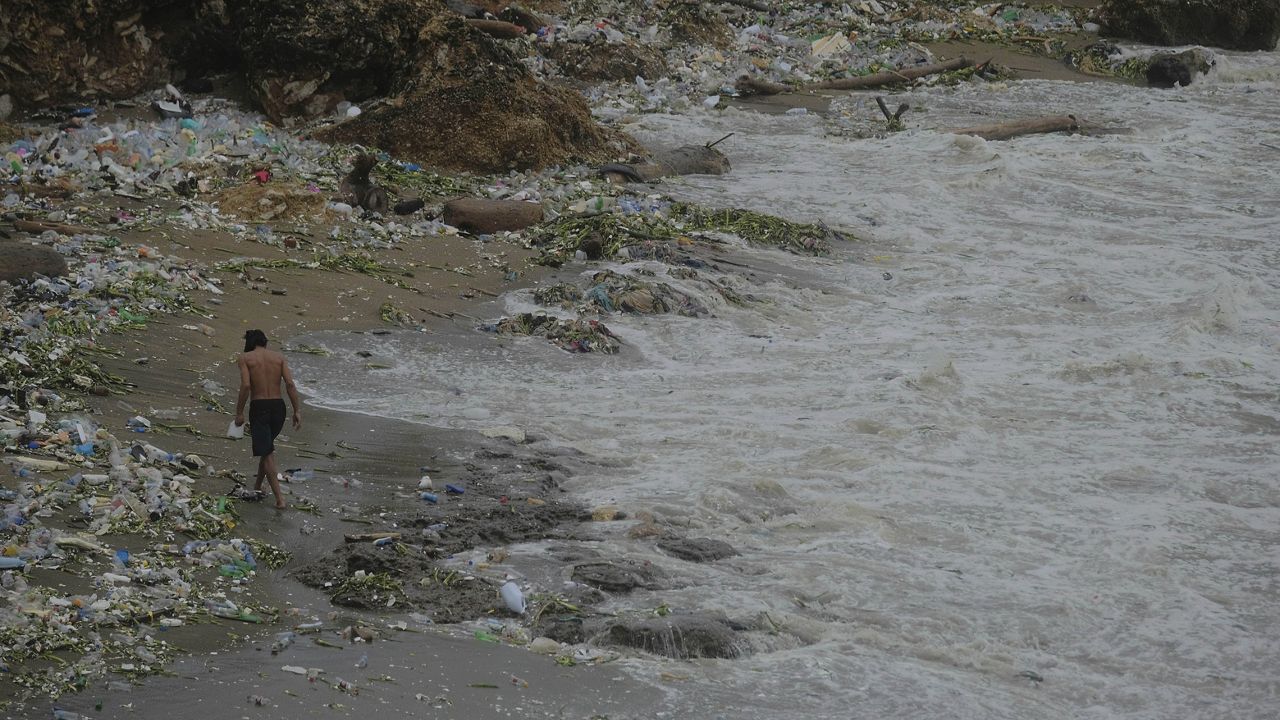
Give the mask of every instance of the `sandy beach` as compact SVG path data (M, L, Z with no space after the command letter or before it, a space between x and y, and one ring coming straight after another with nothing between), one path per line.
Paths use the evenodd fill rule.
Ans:
M267 652L275 634L314 616L334 631L353 624L386 625L383 616L333 610L326 596L289 578L289 571L334 551L346 533L386 529L378 518L411 498L426 467L437 485L468 482L474 475L464 462L482 448L509 455L512 444L474 434L307 407L301 432L288 428L277 442L280 467L314 472L307 480L284 484L292 507L281 513L266 503L237 502L238 534L265 540L293 555L285 569L259 572L251 590L256 599L281 611L280 620L263 626L221 623L173 628L165 639L195 655L172 669L174 676L154 681L132 693L89 693L57 700L55 706L84 711L102 705L103 718L133 716L145 706L148 713L180 710L192 717L237 717L226 705L246 705L251 695L273 698L267 708L254 707L254 717L298 717L299 708L346 704L348 717L364 712L366 703L396 707L409 716L421 709L423 695L458 717L500 717L521 704L553 718L566 706L616 715L625 704L615 673L591 667L565 667L546 657L494 643L442 635L426 625L401 633L381 628L387 639L337 650L313 645L306 636L278 657ZM362 275L286 269L254 272L248 282L230 281L199 330L184 330L185 317L156 318L143 329L108 337L109 346L121 356L102 365L132 385L127 394L94 399L94 413L105 427L120 427L136 415L165 418L144 439L155 445L204 458L212 474L197 479L198 490L220 496L236 486L228 471L250 477L255 466L246 442L224 438L239 381L234 361L247 328L264 329L274 347L287 347L290 337L322 329L386 332L379 309L386 301L422 314L424 332L441 323L471 323L486 312L483 301L508 286L505 267L493 267L495 256L518 268L528 255L522 248L449 236L407 246L393 258L404 266L465 267L468 274L419 268L404 289ZM215 233L193 232L157 244L153 235L122 233L121 242L149 246L165 254L212 264L229 256L276 258L286 253ZM380 678L357 698L278 671L283 664L323 667L366 688L370 678ZM27 717L49 701L33 700L10 709L6 717ZM205 381L222 384L221 412L211 409ZM126 198L120 207L98 208L104 215L135 207ZM488 609L503 615L496 592ZM368 668L355 669L356 660L369 654ZM512 686L512 675L529 683ZM456 321L436 316L457 312ZM314 511L297 510L299 501Z

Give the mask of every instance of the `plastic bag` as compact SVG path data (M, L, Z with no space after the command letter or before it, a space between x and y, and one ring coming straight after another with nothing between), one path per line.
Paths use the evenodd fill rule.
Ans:
M244 425L237 425L234 418L229 425L226 434L228 438L235 439L243 438L244 434Z

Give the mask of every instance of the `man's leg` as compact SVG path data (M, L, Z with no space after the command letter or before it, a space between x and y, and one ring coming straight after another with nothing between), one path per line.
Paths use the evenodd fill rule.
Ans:
M259 459L259 463L254 486L254 492L262 492L263 482L267 472L266 467L267 458L264 456Z
M278 471L274 451L265 456L262 461L265 467L267 478L275 498L275 507L278 509L284 509L286 505L278 477Z

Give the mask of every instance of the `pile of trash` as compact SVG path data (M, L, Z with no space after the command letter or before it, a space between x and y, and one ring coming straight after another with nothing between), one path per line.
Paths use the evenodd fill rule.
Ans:
M605 269L593 275L589 286L584 290L567 283L559 283L533 291L535 301L544 306L556 306L566 310L574 310L579 313L610 314L617 312L644 314L660 314L673 313L690 317L703 317L710 314L709 310L699 301L665 283L649 282Z
M232 537L238 519L231 500L195 491L196 476L212 471L198 455L170 453L147 442L125 443L84 416L67 414L55 423L48 414L66 409L50 392L30 393L24 423L18 403L8 397L0 410L0 430L7 439L3 463L16 479L16 489L0 489L0 652L12 682L53 698L114 673L130 681L160 671L174 650L161 634L173 628L214 617L256 623L273 613L248 599L232 600L230 595L242 595L261 564L276 568L289 560L287 553L261 542ZM28 579L30 572L55 570L88 579L82 591L70 592ZM149 430L150 422L138 416L129 425L134 432ZM57 664L40 662L56 656Z
M7 378L0 391L17 392L19 385L105 394L123 389L124 380L105 372L96 360L108 352L95 343L102 334L125 328L145 326L149 318L156 315L205 313L188 298L188 292L199 290L218 295L223 292L195 263L165 256L149 246L128 247L113 238L88 232L67 237L49 229L38 240L69 260L70 271L63 277L43 277L2 287L0 298L0 376Z
M578 353L599 352L611 355L619 352L622 343L620 339L599 321L587 319L562 319L539 313L521 313L514 316L503 318L495 322L481 325L479 329L486 332L505 335L541 336L567 352Z
M563 17L544 16L548 25L533 44L540 57L529 62L545 77L565 75L591 81L616 80L589 90L595 116L608 123L640 113L723 107L726 99L741 95L736 82L744 76L771 83L796 86L934 62L936 58L923 43L950 40L978 40L1021 45L1056 56L1066 53L1064 45L1048 36L1095 28L1084 9L1034 7L1005 3L941 4L891 0L843 3L770 3L767 13L736 3L645 3L617 0L583 6ZM973 67L932 76L920 82L954 82L974 77ZM664 48L662 62L637 55L635 48ZM622 68L635 70L623 77Z

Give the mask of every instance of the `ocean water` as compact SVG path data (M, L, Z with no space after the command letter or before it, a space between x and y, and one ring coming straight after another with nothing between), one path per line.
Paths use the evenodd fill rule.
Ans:
M606 321L626 342L619 357L570 356L537 339L494 339L471 332L305 338L337 350L335 357L294 359L313 403L451 427L521 426L549 445L572 445L594 461L567 486L584 501L648 513L680 534L728 540L741 555L704 566L681 562L626 534L631 522L597 524L601 553L654 562L668 571L668 587L616 599L609 608L722 612L751 626L738 659L683 662L644 656L620 660L639 682L662 688L663 703L636 716L683 718L1274 718L1280 711L1280 330L1280 55L1223 55L1211 78L1174 92L1096 83L1033 82L923 90L887 99L911 102L913 129L881 139L846 139L816 116L767 116L744 111L645 116L630 129L642 139L673 144L736 133L725 145L734 169L726 176L686 178L663 190L712 205L746 207L845 229L860 238L817 260L742 247L735 257L759 270L727 280L762 301L738 308L645 262L663 280L700 294L716 317L610 317ZM930 130L1062 111L1127 132L1093 137L1053 135L992 142ZM533 308L527 291L503 296L494 314ZM371 349L392 368L370 372L349 349ZM876 113L870 96L837 101L837 109ZM544 550L534 545L514 549L515 569Z

